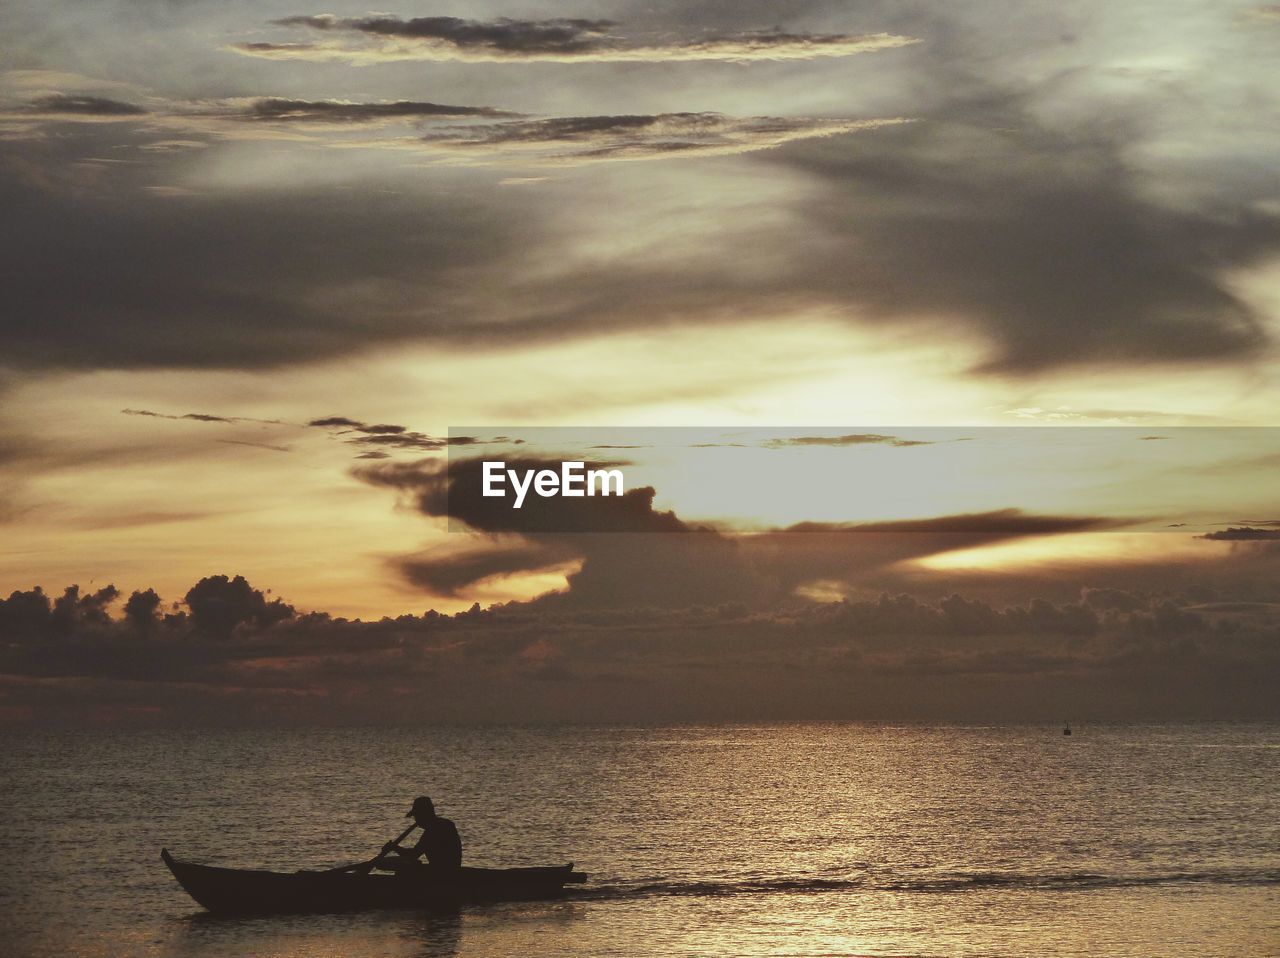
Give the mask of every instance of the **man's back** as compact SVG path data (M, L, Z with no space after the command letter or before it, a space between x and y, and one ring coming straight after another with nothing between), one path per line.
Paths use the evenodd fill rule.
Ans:
M460 837L453 821L436 815L423 824L423 833L417 845L418 850L424 853L432 868L455 869L461 868L462 848Z

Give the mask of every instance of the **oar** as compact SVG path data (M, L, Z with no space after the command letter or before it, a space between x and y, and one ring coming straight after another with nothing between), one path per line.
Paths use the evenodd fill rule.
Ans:
M393 841L387 844L379 854L369 861L332 868L319 873L323 874L329 874L345 872L349 872L367 875L373 868L386 854L388 848L397 845L419 826L416 822L407 828Z

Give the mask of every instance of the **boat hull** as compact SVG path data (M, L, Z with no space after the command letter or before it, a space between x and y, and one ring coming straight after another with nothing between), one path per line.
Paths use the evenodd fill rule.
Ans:
M428 874L411 876L303 871L291 873L224 868L177 860L164 849L160 857L186 892L208 911L221 914L313 913L387 908L404 909L446 908L473 902L549 899L563 895L567 884L584 882L587 876L572 870L572 865L554 867L500 869L464 868L448 877Z

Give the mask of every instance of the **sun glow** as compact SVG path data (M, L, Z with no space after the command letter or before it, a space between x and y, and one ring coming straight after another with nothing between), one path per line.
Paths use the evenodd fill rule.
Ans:
M1020 569L1038 566L1124 563L1206 561L1222 558L1231 551L1232 543L1205 540L1193 533L1119 532L1083 532L1012 541L943 553L909 561L903 566L934 571L988 571Z

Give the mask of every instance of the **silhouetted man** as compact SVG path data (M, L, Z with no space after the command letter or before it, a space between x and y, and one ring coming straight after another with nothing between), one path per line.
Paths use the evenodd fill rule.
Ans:
M422 796L415 799L406 817L413 817L417 825L423 830L416 844L409 849L392 842L384 848L385 866L400 873L412 872L422 868L419 858L425 855L429 869L434 872L451 872L461 869L462 847L460 837L453 821L436 815L432 801L429 797Z

